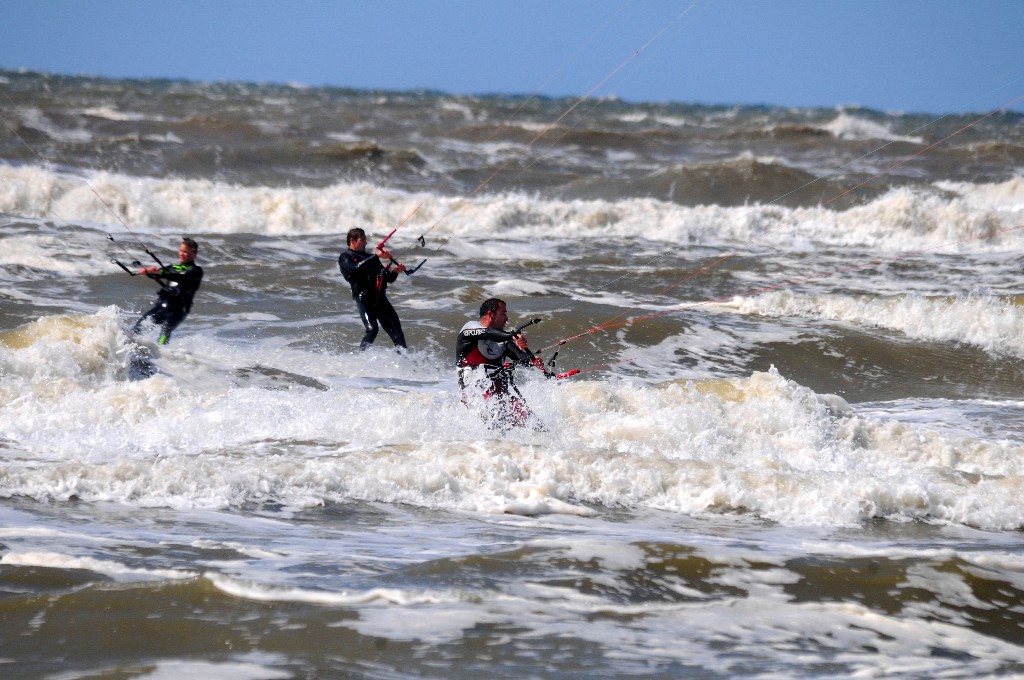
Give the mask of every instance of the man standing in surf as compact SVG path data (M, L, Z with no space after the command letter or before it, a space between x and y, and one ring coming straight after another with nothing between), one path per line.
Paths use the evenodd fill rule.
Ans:
M350 286L365 332L360 344L360 350L366 350L374 341L381 326L397 348L407 348L405 338L398 315L386 295L387 284L395 282L399 273L405 271L404 265L396 261L388 250L379 246L372 254L366 251L367 240L364 229L354 228L347 233L348 248L339 255L338 262L341 273ZM381 258L389 261L388 266L382 265ZM395 269L389 267L393 262Z
M481 392L485 401L493 400L496 408L489 414L492 425L504 430L510 427L525 427L532 415L513 381L513 370L518 365L533 365L544 371L543 363L528 347L526 337L518 332L504 331L508 318L506 301L495 298L490 298L481 303L479 320L467 322L459 332L456 342L456 361L459 385L463 392L463 402L469 405L466 390L475 388Z
M152 266L139 269L138 273L143 274L157 281L161 285L157 303L138 320L132 330L137 335L147 321L161 326L158 344L168 344L172 332L185 318L190 312L194 296L200 285L203 275L203 269L194 263L198 250L197 241L184 236L178 251L180 264L158 267Z

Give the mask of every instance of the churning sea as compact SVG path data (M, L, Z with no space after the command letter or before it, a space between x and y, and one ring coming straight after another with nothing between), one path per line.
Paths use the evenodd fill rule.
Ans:
M964 677L1024 675L1024 116L1013 112L939 114L591 101L563 119L573 100L172 81L129 81L0 71L0 675L6 678L473 678ZM573 377L556 381L523 369L517 383L542 426L495 432L461 402L453 367L455 333L491 295L506 299L512 323L541 318L527 333L532 347ZM356 351L363 329L336 263L348 228L362 226L408 264L427 263L390 286L411 349L397 353L383 332L369 352ZM111 260L172 263L182 234L197 239L206 276L192 312L165 347L127 331L157 297L152 280L129 276ZM131 368L148 351L157 373L142 380Z

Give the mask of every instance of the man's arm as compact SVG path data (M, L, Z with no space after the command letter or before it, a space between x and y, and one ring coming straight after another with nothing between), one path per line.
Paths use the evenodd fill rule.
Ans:
M509 332L499 330L485 327L473 328L464 329L460 334L467 338L471 338L475 340L488 340L498 342L506 342L513 339L513 334Z
M368 256L361 259L351 251L346 251L341 253L338 259L339 268L345 280L351 283L354 281L369 277L364 266L374 258L372 256Z

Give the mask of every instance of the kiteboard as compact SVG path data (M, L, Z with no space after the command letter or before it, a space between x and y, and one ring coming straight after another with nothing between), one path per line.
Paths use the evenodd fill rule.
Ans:
M134 342L130 342L127 347L126 366L127 376L129 381L138 381L147 379L160 372L153 360L153 356L151 351L148 347Z

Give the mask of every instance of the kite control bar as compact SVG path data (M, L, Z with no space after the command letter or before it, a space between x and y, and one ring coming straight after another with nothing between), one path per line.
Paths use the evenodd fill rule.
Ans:
M375 250L380 251L386 243L394 234L397 230L398 226L379 242L375 248ZM412 268L405 268L404 271L407 276L410 276L425 264L426 258L419 263L419 264ZM397 265L402 264L388 253L389 257L390 263Z

